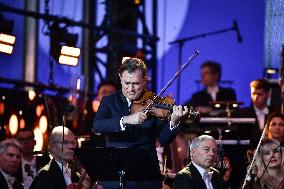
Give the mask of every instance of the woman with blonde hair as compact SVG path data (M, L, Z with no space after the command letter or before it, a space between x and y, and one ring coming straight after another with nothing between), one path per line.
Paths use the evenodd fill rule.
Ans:
M271 139L264 139L261 143L259 150L257 153L255 162L257 169L254 169L254 173L256 174L256 182L254 183L255 187L255 188L266 189L284 189L284 153L278 141Z

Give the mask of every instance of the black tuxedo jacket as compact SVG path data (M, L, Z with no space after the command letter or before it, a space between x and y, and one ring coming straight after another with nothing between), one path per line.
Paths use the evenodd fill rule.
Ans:
M66 189L66 183L62 172L61 169L57 163L53 158L49 163L42 168L41 168L39 172L33 181L31 185L30 189ZM76 178L77 180L79 179L77 178Z
M9 189L8 186L7 182L6 181L4 176L0 170L0 189ZM16 179L13 185L13 189L24 189L23 185Z
M156 140L158 139L162 145L166 145L170 144L175 137L178 129L170 130L170 126L167 121L163 121L155 117L149 117L143 124L135 125L127 125L125 131L121 131L120 123L120 119L124 116L130 115L130 112L126 98L123 95L121 91L119 91L107 97L103 97L96 115L93 127L94 132L102 133L106 134L107 138L106 147L137 147L145 149L151 155L158 166L158 162L156 150Z
M248 132L251 137L250 140L250 147L254 149L255 148L256 148L262 133L262 130L259 129L259 124L258 119L254 108L251 104L251 106L239 109L239 110L232 115L235 117L239 117L254 118L256 119L256 123L249 129L246 130L247 134ZM265 123L267 119L269 114L276 110L270 107L268 107L269 112L270 113L265 116Z
M213 100L211 96L207 91L207 89L203 89L203 90L197 92L193 94L191 99L185 103L185 105L198 106L210 106L210 102L213 102ZM219 86L219 91L216 96L216 101L236 101L236 94L233 88L224 88Z
M189 163L186 167L181 170L176 176L174 180L174 184L173 189L186 189L184 188L193 189L206 189L206 185L201 175L195 166L191 163ZM213 174L211 180L213 188L214 189L226 189L227 187L217 171L218 170L216 170L212 168L211 171L213 171Z

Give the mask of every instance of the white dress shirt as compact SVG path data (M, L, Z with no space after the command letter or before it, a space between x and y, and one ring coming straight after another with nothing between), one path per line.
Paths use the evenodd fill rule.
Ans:
M254 107L256 114L259 125L259 129L262 130L264 129L265 123L265 116L269 114L269 112L268 107L265 107L265 108L261 110L257 108L254 106Z
M207 189L213 189L212 183L211 180L211 176L210 176L206 178L204 178L204 175L208 174L211 175L213 174L209 172L203 168L196 164L192 161L193 165L197 168L198 171L201 175L205 183Z
M13 184L15 180L15 177L12 176L7 174L2 171L1 171L7 183L9 189L13 189Z
M63 166L63 172L62 170L64 178L67 186L71 184L72 183L71 176L71 169L70 168L66 168L66 166ZM62 169L62 163L55 160L60 168L61 171Z
M34 156L33 159L30 161L28 161L22 158L21 162L23 179L24 187L25 189L29 189L34 177L36 174L36 159ZM28 171L26 171L26 166L29 166L30 168L30 170Z
M217 85L212 87L207 87L207 91L211 96L214 102L215 100L216 102L217 94L219 91L219 86Z

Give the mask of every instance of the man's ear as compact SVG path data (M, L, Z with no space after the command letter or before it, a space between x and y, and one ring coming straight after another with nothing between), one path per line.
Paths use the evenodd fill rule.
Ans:
M33 146L37 145L36 144L36 140L33 140Z
M193 148L190 150L190 154L191 158L195 155L196 150L197 149Z
M148 81L148 76L146 75L143 80L143 82L146 86Z

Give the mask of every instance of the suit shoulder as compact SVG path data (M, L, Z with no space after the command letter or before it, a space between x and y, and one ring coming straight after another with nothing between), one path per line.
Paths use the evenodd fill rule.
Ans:
M216 168L212 167L210 167L210 170L214 172L215 173L220 174L220 173Z
M191 172L188 166L185 167L180 171L177 173L177 177L179 175L186 175L191 176Z

